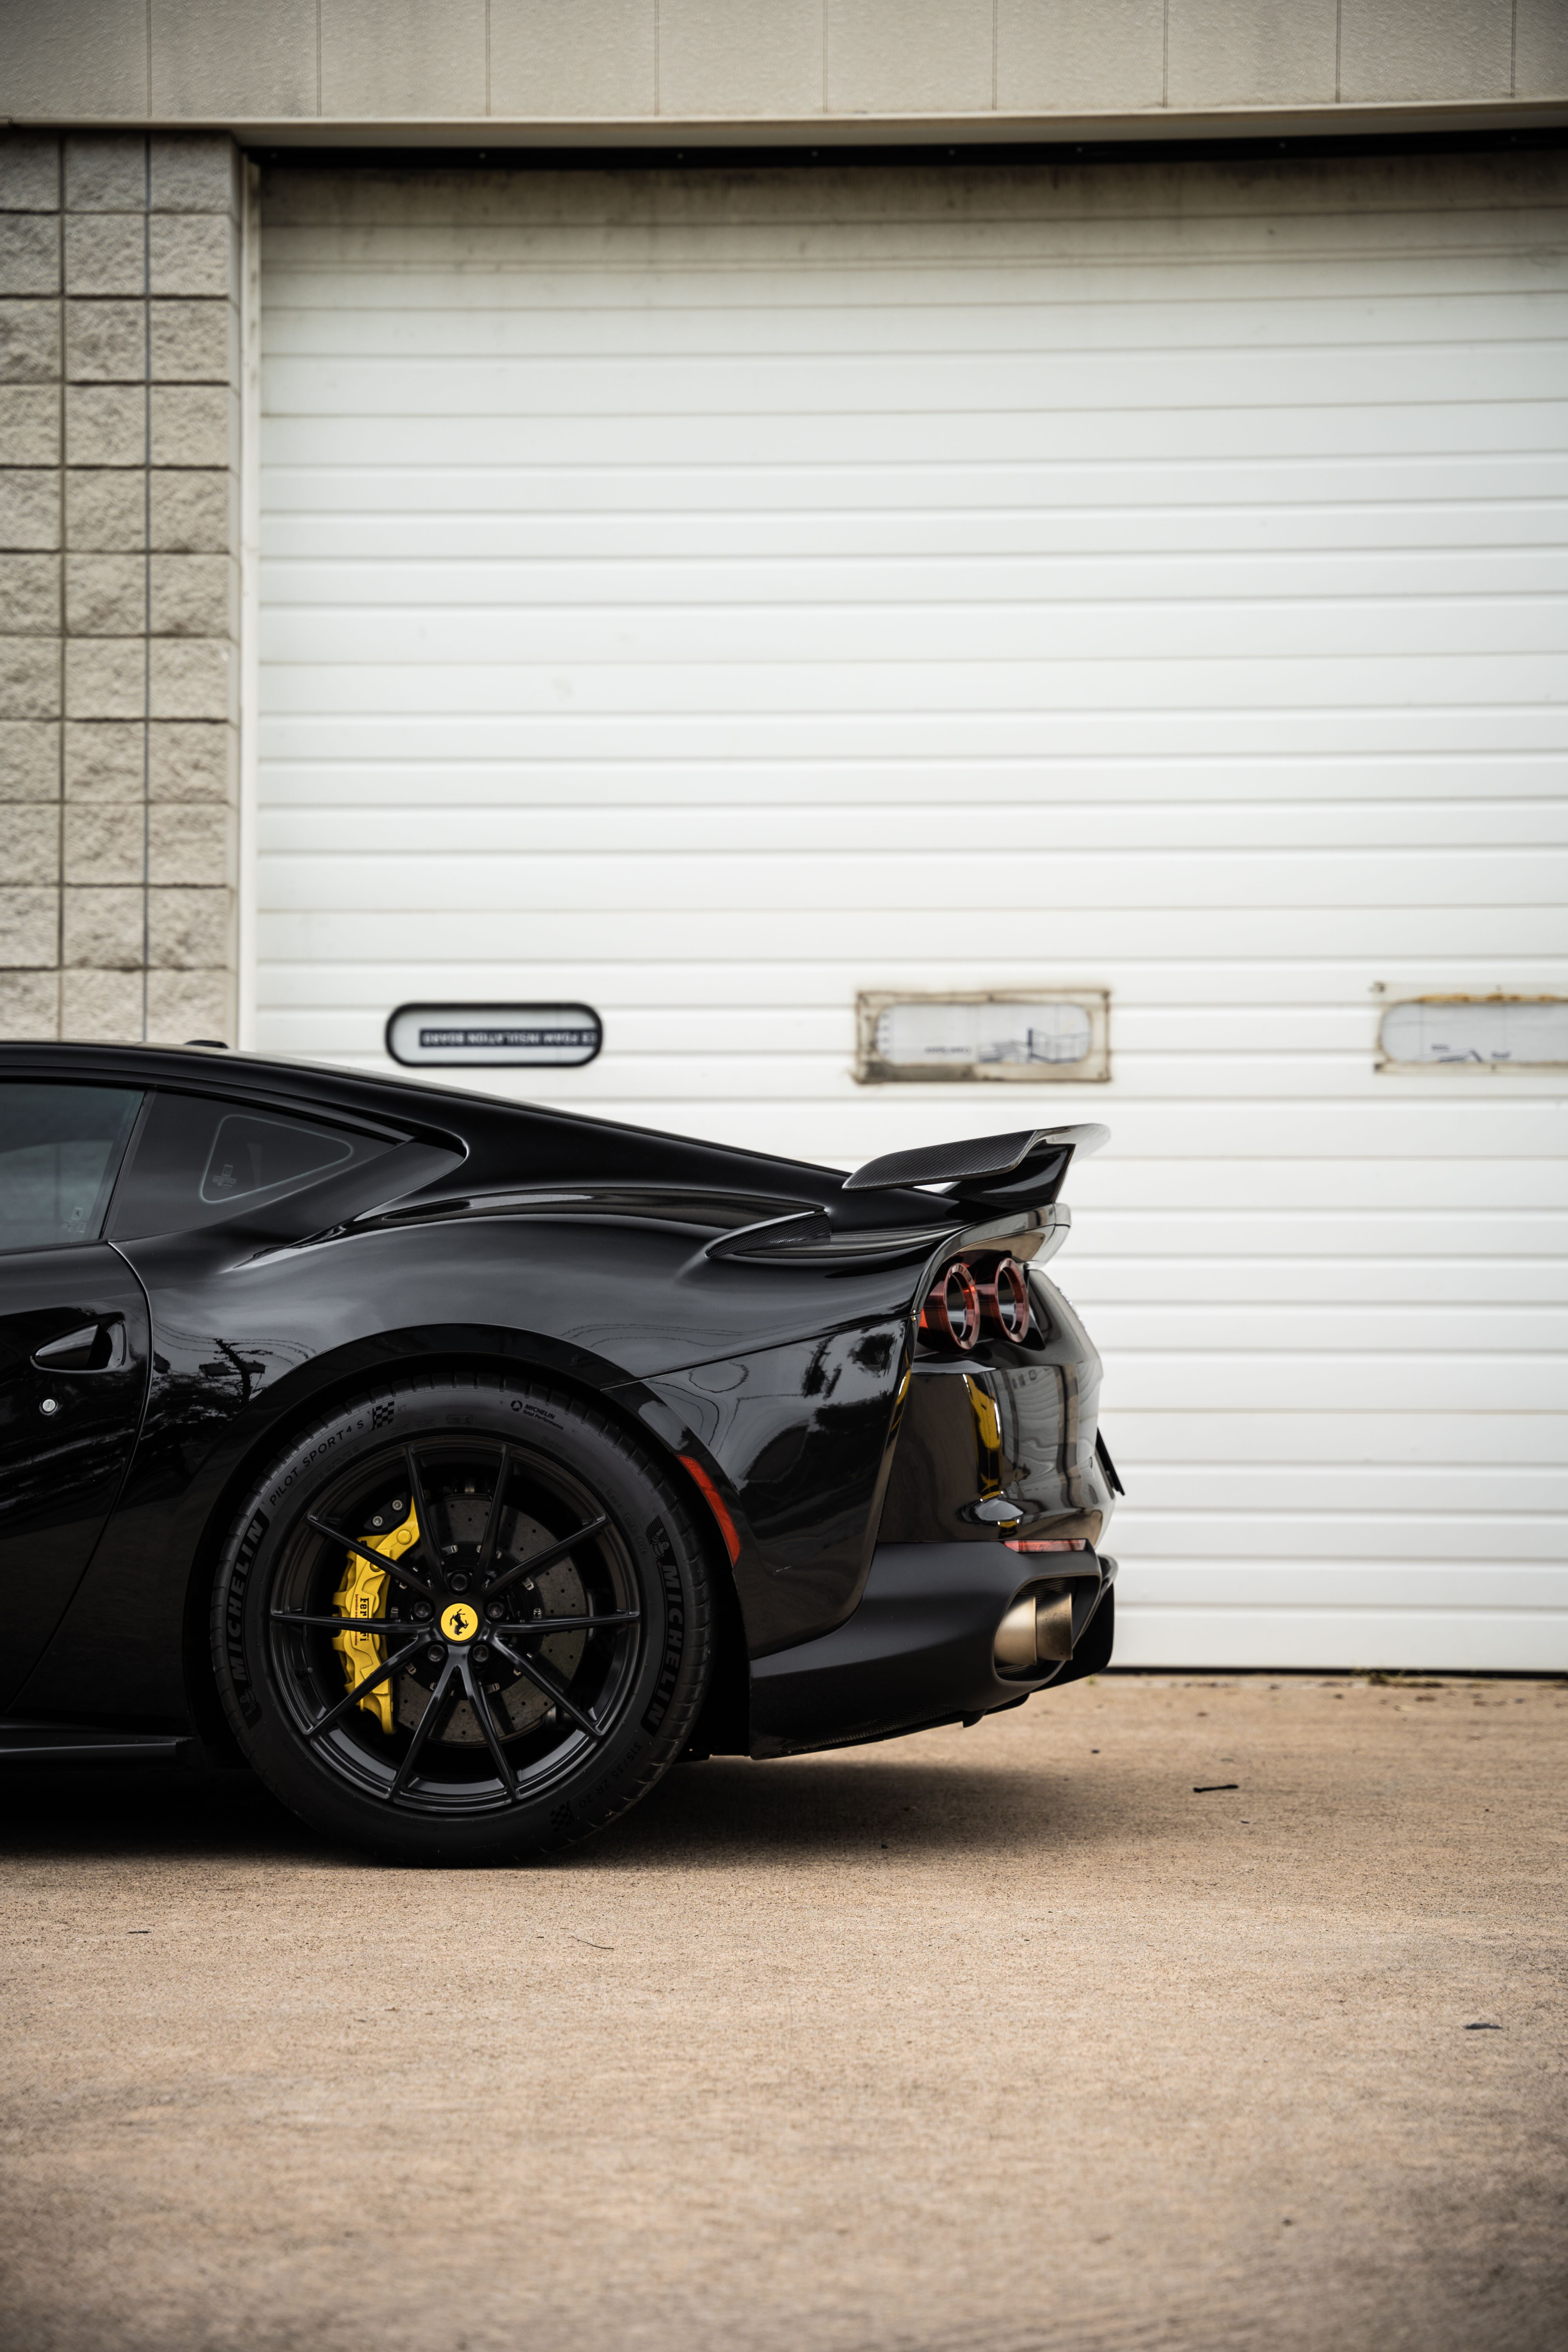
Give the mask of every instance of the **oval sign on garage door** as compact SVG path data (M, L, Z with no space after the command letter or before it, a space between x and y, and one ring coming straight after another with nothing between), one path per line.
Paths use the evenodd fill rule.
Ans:
M595 1012L583 1004L528 1003L494 1005L429 1004L400 1006L387 1020L385 1047L392 1058L406 1066L579 1066L592 1061L601 1050L604 1026Z

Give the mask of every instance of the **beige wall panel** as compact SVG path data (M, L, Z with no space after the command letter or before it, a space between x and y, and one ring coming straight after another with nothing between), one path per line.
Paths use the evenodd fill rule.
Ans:
M58 722L29 720L0 720L0 803L56 801L59 796L59 731Z
M53 550L60 544L59 496L58 479L51 469L0 467L0 543L19 550Z
M1511 86L1512 0L1342 0L1340 89L1345 101L1507 99Z
M0 215L0 296L57 295L61 286L61 243L58 220L56 215L16 212Z
M237 219L239 208L239 157L233 142L224 132L206 136L183 132L166 136L153 135L149 144L150 211L188 214L226 214Z
M168 382L237 382L238 360L238 317L233 303L207 300L154 302L151 307L147 326L149 372L154 380Z
M559 0L490 0L490 110L495 116L603 119L650 116L657 111L656 0L574 0L564 8Z
M1336 93L1337 0L1170 0L1168 100L1174 109L1217 104L1331 104Z
M1003 110L1021 113L1157 106L1163 99L1164 66L1163 0L998 0L996 25L997 104Z
M213 120L315 116L319 111L316 0L152 0L152 110L155 116Z
M67 545L75 550L124 551L144 548L146 533L146 478L141 468L126 471L89 469L68 472L65 477L65 522Z
M1568 95L1568 0L1518 0L1515 30L1515 95L1521 98Z
M549 121L764 121L798 133L824 118L924 117L937 125L1002 114L1133 117L1156 107L1200 118L1231 109L1321 109L1442 104L1455 109L1568 98L1568 0L1340 0L1336 68L1335 0L0 0L0 109L18 123L186 122L223 127L320 119L335 124L464 123Z
M0 301L0 380L11 382L52 382L58 376L60 359L60 304L55 299Z
M483 116L486 110L486 0L445 0L437 9L427 0L321 0L321 111L328 117L405 118Z
M8 0L5 10L4 108L12 117L142 117L148 103L146 0Z
M68 294L89 296L140 296L146 289L145 230L139 214L88 214L67 217L65 247L65 284Z
M826 0L826 97L832 113L972 113L988 110L994 104L993 0Z
M60 164L58 140L19 133L0 144L0 212L53 212L59 205Z
M822 0L659 0L659 102L662 114L680 118L809 115L822 109L825 68Z
M150 292L156 296L237 299L237 250L232 221L218 214L171 215L153 214L146 225L146 261Z
M64 144L64 205L73 212L128 212L141 215L146 207L148 151L145 134L139 131L108 136L101 134L66 138Z
M136 1039L140 1036L142 1005L142 982L140 973L75 970L60 974L62 1034L78 1039ZM40 1024L31 1031L17 1034L49 1034Z
M70 381L140 381L145 374L146 325L144 305L138 301L94 300L71 302L67 306L66 374Z

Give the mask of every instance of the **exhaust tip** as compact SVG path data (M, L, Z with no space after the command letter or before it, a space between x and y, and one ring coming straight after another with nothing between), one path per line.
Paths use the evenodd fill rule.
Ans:
M1069 1590L1026 1593L1011 1605L998 1626L994 1647L994 1661L997 1673L1005 1675L1033 1675L1046 1668L1070 1661L1073 1654L1072 1593Z

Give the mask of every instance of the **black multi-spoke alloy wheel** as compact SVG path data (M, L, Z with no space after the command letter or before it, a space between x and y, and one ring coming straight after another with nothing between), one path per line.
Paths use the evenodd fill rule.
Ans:
M556 1851L604 1826L650 1788L684 1746L703 1697L711 1659L711 1604L701 1544L679 1499L647 1453L591 1408L553 1391L479 1374L404 1381L351 1402L304 1432L270 1466L238 1517L216 1583L212 1643L219 1687L240 1745L272 1790L316 1828L407 1862L471 1863Z

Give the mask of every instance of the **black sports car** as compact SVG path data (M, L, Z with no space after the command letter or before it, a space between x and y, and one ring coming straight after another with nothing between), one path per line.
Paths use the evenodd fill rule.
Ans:
M1073 1155L1105 1140L1097 1126L1032 1130L890 1156L852 1174L442 1088L200 1049L0 1046L0 1538L6 1622L0 1748L14 1755L189 1748L215 1765L245 1763L320 1830L407 1860L473 1861L560 1849L614 1819L684 1755L779 1756L981 1717L1108 1664L1116 1564L1099 1549L1119 1483L1097 1426L1100 1361L1076 1315L1040 1271L1070 1222L1058 1197Z

